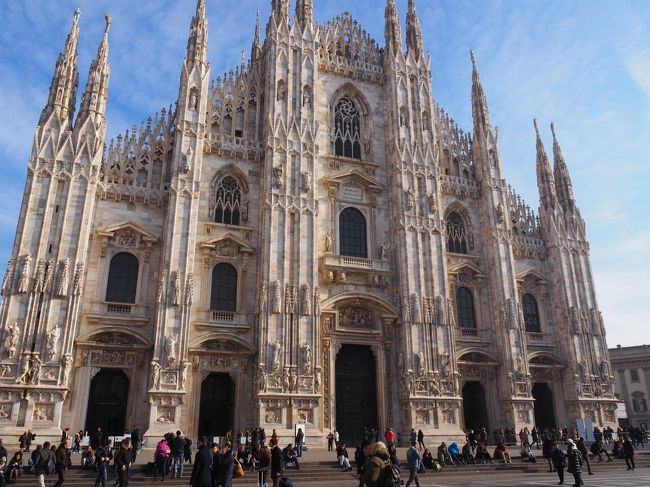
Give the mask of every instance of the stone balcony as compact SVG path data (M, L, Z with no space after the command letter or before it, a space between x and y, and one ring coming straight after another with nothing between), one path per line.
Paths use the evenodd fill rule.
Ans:
M92 303L90 312L86 315L89 323L109 323L128 324L138 326L144 326L148 324L153 316L153 311L146 306L128 303L117 303L101 301L97 301Z
M553 334L544 333L526 332L527 343L529 347L552 347L556 346Z
M223 329L234 331L247 332L250 328L250 323L255 319L252 314L228 311L208 310L201 310L199 313L199 319L194 323L197 328L206 330Z
M490 330L473 328L465 328L459 327L455 329L456 339L458 341L476 343L490 343L492 340L492 333Z
M352 278L358 281L359 279L366 280L368 284L380 287L386 287L389 283L388 279L391 272L390 264L388 260L371 259L336 255L326 255L321 258L320 264L322 273L326 281L345 283L348 279Z

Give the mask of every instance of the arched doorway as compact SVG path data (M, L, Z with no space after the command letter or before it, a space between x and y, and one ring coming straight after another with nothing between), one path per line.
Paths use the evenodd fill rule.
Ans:
M376 373L375 357L370 346L356 345L342 345L336 359L335 377L336 385L336 427L342 441L349 445L359 444L363 438L364 428L373 429L378 429L377 402Z
M94 432L100 426L104 434L110 436L125 434L125 421L127 413L127 407L129 392L129 380L124 372L118 369L101 369L93 378L91 382L85 428L89 432Z
M489 432L488 415L485 389L481 383L477 381L470 381L465 383L462 390L463 403L464 423L465 430L472 430L477 431L485 427Z
M553 428L557 427L555 417L553 394L547 383L534 383L532 390L532 395L535 400L534 412L535 418L535 423L538 428Z
M228 431L232 431L234 427L235 397L235 384L229 374L225 373L211 373L203 382L201 386L200 412L199 417L198 434L207 436L209 438L216 436L224 436Z

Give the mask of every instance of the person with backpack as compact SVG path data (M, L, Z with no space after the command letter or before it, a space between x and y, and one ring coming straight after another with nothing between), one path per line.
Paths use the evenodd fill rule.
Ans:
M56 470L56 459L55 454L51 449L51 445L49 442L45 442L40 452L38 457L34 459L33 469L35 474L37 477L39 487L45 487L45 476L54 474Z
M564 481L565 457L564 452L560 449L559 444L555 443L550 457L553 466L558 475L559 479L559 484L562 485Z
M62 487L65 480L65 475L67 470L72 466L71 462L70 445L70 441L69 437L66 441L59 446L56 452L56 464L55 466L58 477L58 481L54 485L53 487Z
M410 447L407 452L407 461L409 469L409 478L406 484L406 487L409 487L414 480L416 485L416 486L420 487L418 476L418 471L420 467L421 458L416 447L417 443L416 441L412 441Z
M105 445L99 447L95 452L95 466L97 473L94 485L94 487L98 487L101 481L102 487L106 487L108 472L108 465L113 458L113 454L111 450L112 441L107 440Z
M197 450L189 483L191 487L212 487L212 477L211 472L212 454L208 446L208 442L206 436L202 436L197 439L198 450Z
M364 474L361 480L360 487L396 487L401 485L401 481L398 468L391 464L389 454L386 445L382 442L376 442L371 449L371 455L369 459L366 463Z

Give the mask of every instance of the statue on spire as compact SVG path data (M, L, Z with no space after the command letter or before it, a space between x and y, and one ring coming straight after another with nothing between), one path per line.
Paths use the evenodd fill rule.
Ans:
M408 5L408 10L406 22L406 26L407 30L406 35L407 49L407 53L413 52L416 61L422 57L423 53L423 43L421 26L416 9L415 0L409 0Z
M399 15L394 0L388 0L385 12L385 33L386 51L390 50L394 56L398 53L402 54L403 50L402 38Z
M313 0L297 0L296 7L296 20L300 26L303 31L307 25L310 25L313 21Z
M551 122L551 128L553 139L554 171L554 177L559 201L563 208L568 211L574 209L575 203L571 178L557 139L554 124Z
M189 69L196 64L203 65L207 65L208 35L208 22L206 16L205 0L198 0L195 14L192 19L188 41L186 60Z
M487 100L480 78L477 68L475 56L473 51L470 51L470 55L472 64L472 110L475 132L476 133L482 133L485 137L490 128L490 121Z
M533 120L536 133L536 150L537 154L536 161L536 168L541 206L544 208L555 208L557 199L557 195L556 191L554 178L551 170L549 161L541 138L537 119Z

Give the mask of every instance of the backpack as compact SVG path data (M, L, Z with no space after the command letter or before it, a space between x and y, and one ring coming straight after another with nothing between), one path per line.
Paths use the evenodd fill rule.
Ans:
M293 482L289 479L285 477L282 477L279 482L279 487L293 487Z
M378 482L379 487L396 487L401 486L403 482L400 475L400 468L396 465L389 461L384 461L384 466L382 467Z
M51 475L55 473L55 461L53 457L54 456L49 456L47 461L45 465L45 472L47 475Z
M234 474L234 478L240 478L244 477L244 470L241 464L237 458L235 458L234 461L234 468L233 472Z

